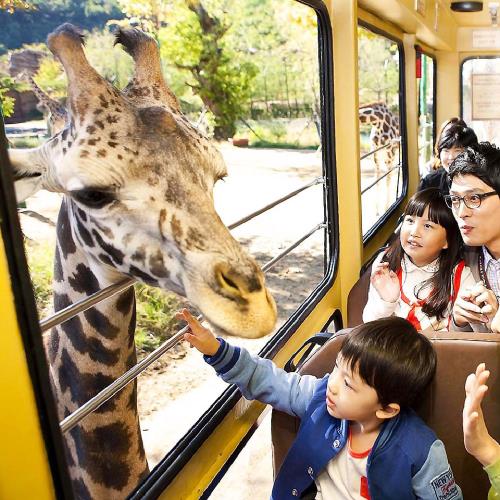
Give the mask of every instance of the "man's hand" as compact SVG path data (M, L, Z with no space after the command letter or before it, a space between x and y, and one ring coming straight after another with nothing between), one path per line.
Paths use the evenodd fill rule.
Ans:
M466 450L472 455L484 466L490 465L500 458L500 446L489 434L484 419L481 406L482 401L488 388L486 383L490 374L486 369L483 362L477 368L475 373L468 375L465 386L466 397L463 410L463 422L464 442Z
M384 301L394 303L400 298L400 285L396 273L389 269L389 264L386 262L381 262L375 266L370 279L372 284L379 295Z
M208 329L202 326L198 320L192 316L188 310L184 308L174 316L179 320L185 320L188 324L188 329L184 335L184 339L203 354L210 356L215 355L220 345L219 341L213 333Z
M500 309L499 309L494 317L491 322L491 331L495 333L500 333Z
M484 283L480 281L473 286L466 289L460 293L455 302L453 308L453 316L455 323L459 326L463 326L468 323L481 323L486 324L493 320L498 310L498 302L495 295L492 291L485 287Z

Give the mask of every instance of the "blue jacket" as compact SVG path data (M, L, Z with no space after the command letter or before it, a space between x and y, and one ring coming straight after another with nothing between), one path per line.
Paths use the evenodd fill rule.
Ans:
M271 499L276 500L297 498L317 477L327 464L347 444L348 422L330 416L326 409L326 390L328 375L321 379L312 376L286 372L278 367L271 361L251 354L245 349L232 346L222 339L216 355L204 358L226 382L237 385L246 399L257 399L302 420L297 436L290 449L275 480ZM456 484L446 456L444 445L413 411L407 409L385 423L369 455L367 465L367 478L371 500L404 500L408 499L439 500L459 500L463 498L460 489Z

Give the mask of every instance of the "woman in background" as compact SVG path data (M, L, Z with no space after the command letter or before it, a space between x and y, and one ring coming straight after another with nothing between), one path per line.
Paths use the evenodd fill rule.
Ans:
M449 194L449 184L447 176L450 167L455 159L466 147L477 145L478 141L475 132L470 128L456 123L445 128L439 140L437 147L438 158L440 166L421 180L417 191L432 187L438 188L444 196Z

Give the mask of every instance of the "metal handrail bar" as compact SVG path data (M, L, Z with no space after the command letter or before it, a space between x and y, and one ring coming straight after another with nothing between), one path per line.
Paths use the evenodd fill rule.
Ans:
M397 138L393 139L387 143L373 150L372 150L365 154L360 157L360 161L374 154L379 151L388 147L394 143L396 142L400 142L401 140L401 136Z
M108 386L69 415L60 422L60 429L63 434L75 427L79 422L89 414L94 411L124 388L129 383L139 376L143 371L166 352L182 340L183 336L187 329L187 325L183 328L146 357L118 378ZM291 245L281 253L263 266L262 267L263 272L267 271L305 240L318 230L326 227L326 223L320 223L305 235ZM196 319L201 320L201 315Z
M396 169L402 168L401 167L401 165L399 164L390 169L380 177L378 178L368 186L361 191L361 195L362 195L366 192L383 179L393 171Z
M291 198L312 186L324 183L324 177L319 177L305 185L295 190L271 203L233 223L228 226L230 230L235 228L247 222L257 216L265 212L283 202Z
M273 259L262 266L262 271L266 272L272 268L277 263L288 254L313 234L320 229L324 229L327 227L325 223L319 223L307 233L275 257Z
M58 311L51 316L39 322L42 333L70 319L78 314L87 310L102 301L128 288L134 284L136 280L132 278L126 278L117 283L104 288L86 298L74 303L67 307Z
M94 294L71 305L46 318L40 322L40 326L42 333L92 307L102 300L110 297L124 290L136 282L134 278L128 278L118 283L111 285L99 291ZM318 177L309 183L295 190L262 208L231 224L228 228L233 229L239 226L266 211L298 194L308 188L325 182L323 177Z

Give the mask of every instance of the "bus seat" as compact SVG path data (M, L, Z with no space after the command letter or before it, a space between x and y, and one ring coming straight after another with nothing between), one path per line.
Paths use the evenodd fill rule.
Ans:
M428 336L436 349L438 360L436 377L416 411L445 444L449 460L457 482L462 489L465 499L474 499L487 498L489 483L487 476L478 462L466 452L463 443L462 420L462 410L465 396L464 385L467 375L473 372L480 362L484 362L491 371L488 393L483 404L483 409L489 432L496 438L500 437L500 392L499 388L500 380L500 334L489 334L444 332ZM299 427L300 420L278 411L273 411L271 424L273 449L274 473L278 471ZM302 366L299 372L321 377L330 372L345 335L349 333L350 329L345 329L340 331Z
M348 319L347 326L350 328L357 326L363 323L362 314L368 299L368 293L370 284L371 268L371 263L362 273L358 280L351 289L348 295L347 308L347 313Z

